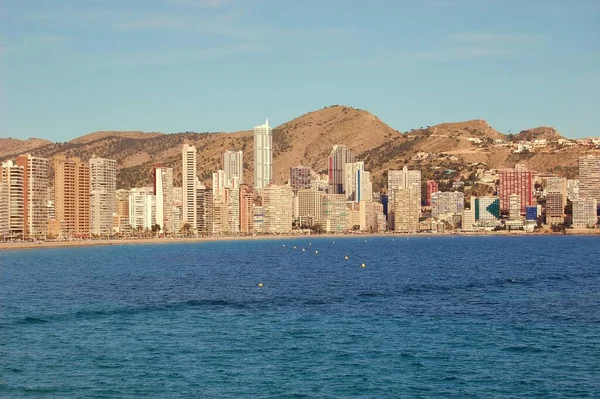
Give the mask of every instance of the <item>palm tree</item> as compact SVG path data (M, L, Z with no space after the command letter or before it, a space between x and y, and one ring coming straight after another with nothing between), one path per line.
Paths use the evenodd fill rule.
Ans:
M186 237L189 236L191 228L191 224L189 223L185 223L182 227L182 231Z

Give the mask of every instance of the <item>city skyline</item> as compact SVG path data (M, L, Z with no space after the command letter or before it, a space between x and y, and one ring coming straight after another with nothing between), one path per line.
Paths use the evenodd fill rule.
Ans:
M3 3L0 57L4 77L0 113L0 136L17 138L42 137L59 143L98 130L185 131L240 131L254 115L278 115L275 126L300 114L332 104L346 104L373 112L394 128L404 132L416 127L460 120L484 119L500 131L507 133L544 125L555 126L566 138L597 136L600 74L599 27L600 4L594 0L563 1L431 0L421 1L384 1L368 6L359 1L306 2L299 4L269 0L249 3L236 0L149 0L142 10L134 0L118 2L22 1L10 0ZM283 86L291 101L281 101ZM201 73L191 65L202 65Z

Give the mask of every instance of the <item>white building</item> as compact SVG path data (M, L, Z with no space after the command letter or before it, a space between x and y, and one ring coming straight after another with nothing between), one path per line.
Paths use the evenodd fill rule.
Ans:
M4 192L6 197L4 207L8 207L8 212L1 218L5 220L3 223L6 230L6 223L8 223L8 230L7 234L12 235L22 235L24 232L24 195L23 188L24 168L17 165L10 160L2 164L1 170L0 181L4 183Z
M134 188L130 189L129 202L129 224L134 231L139 228L144 230L151 229L154 224L156 224L156 197L153 193L153 188L144 187L142 188Z
M264 233L286 233L292 231L293 215L293 195L291 186L284 186L270 185L263 188Z
M264 125L254 126L254 187L261 193L262 189L270 184L273 178L272 173L273 166L272 155L272 128L268 125L268 118Z
M116 201L116 160L100 158L92 158L89 160L90 168L90 195L91 233L97 235L107 235L112 233L113 221L113 215L117 212Z
M402 170L388 170L388 203L392 204L390 208L392 212L388 212L388 224L390 228L394 227L395 200L396 190L399 189L406 189L410 187L414 192L409 196L414 199L412 200L413 205L418 207L418 214L420 217L421 193L421 170L408 170L407 166L404 166ZM415 205L415 198L417 198Z
M197 173L197 152L195 147L184 143L182 150L182 220L184 224L189 223L194 230L197 225Z
M174 232L173 209L174 205L173 196L173 168L161 167L155 167L155 182L156 208L156 223L161 226L161 232L168 232L169 233Z
M591 227L596 225L598 220L597 215L597 203L596 199L592 198L590 199L578 199L573 201L573 213L572 226L581 228L582 227Z

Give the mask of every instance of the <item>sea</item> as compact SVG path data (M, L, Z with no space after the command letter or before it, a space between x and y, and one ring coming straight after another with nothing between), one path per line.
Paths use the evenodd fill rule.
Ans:
M267 240L216 241L0 251L0 398L600 398L600 236L479 236L411 237L390 235L381 237L286 238Z

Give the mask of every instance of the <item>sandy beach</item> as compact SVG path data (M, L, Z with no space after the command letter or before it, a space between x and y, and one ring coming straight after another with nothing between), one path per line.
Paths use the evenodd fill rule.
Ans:
M561 233L555 233L546 231L530 233L515 230L509 231L464 232L432 233L403 234L399 233L371 234L367 233L345 234L294 235L269 235L247 236L219 236L184 238L153 238L131 239L95 240L53 241L13 242L0 242L0 251L13 250L21 250L47 248L98 246L125 245L144 244L161 244L224 241L255 240L293 239L304 238L332 238L389 237L409 238L416 237L472 236L529 236L552 235L600 235L600 229L574 229Z

